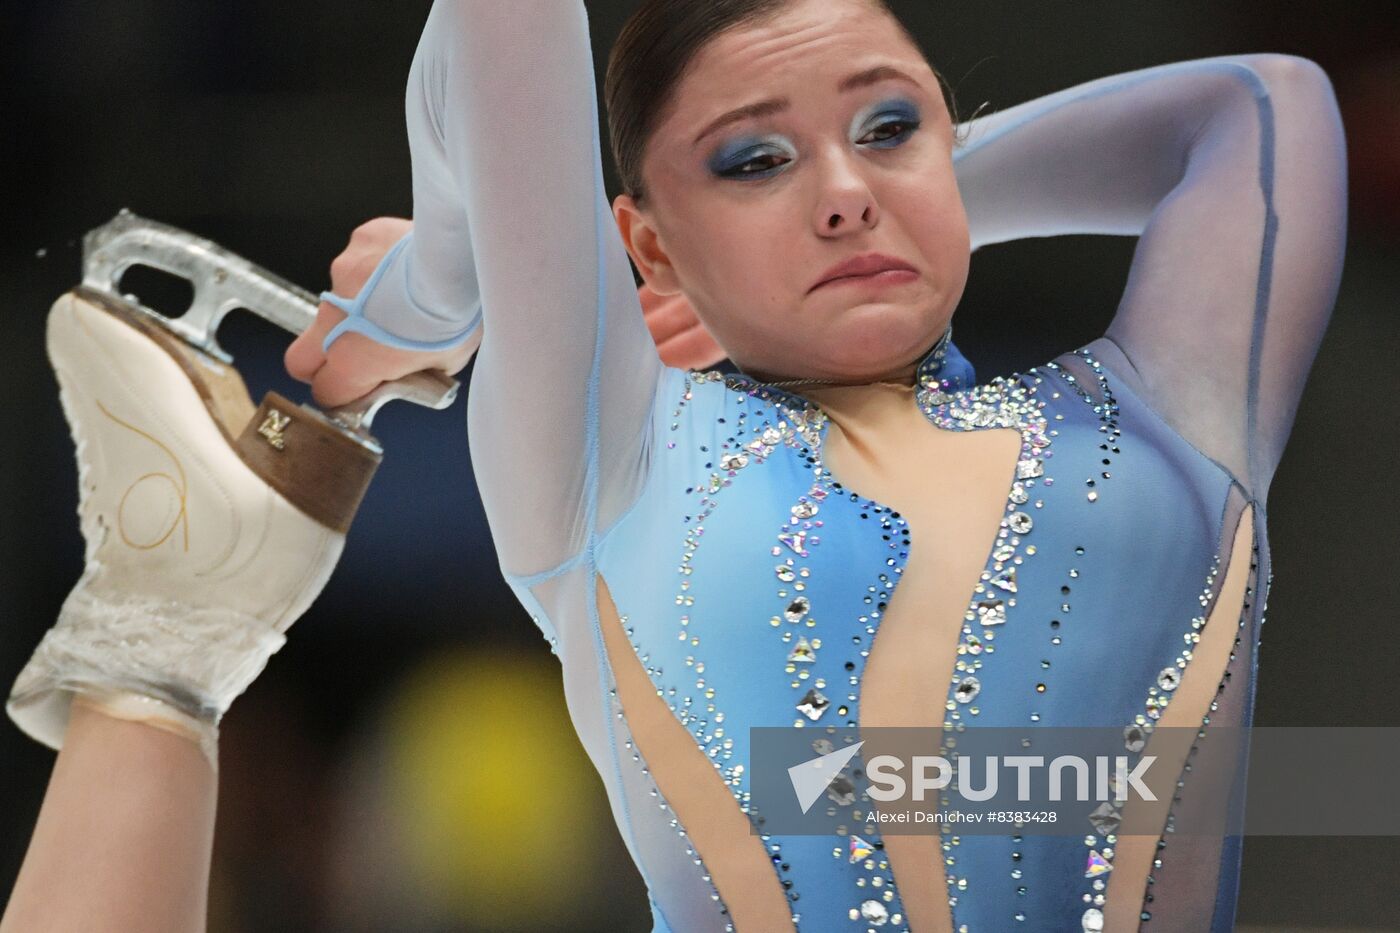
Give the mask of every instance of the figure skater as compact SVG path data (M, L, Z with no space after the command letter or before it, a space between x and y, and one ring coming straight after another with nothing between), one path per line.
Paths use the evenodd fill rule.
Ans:
M1234 924L1241 836L1116 836L1113 812L1074 835L753 835L748 817L750 728L852 726L1121 727L1127 749L1142 749L1157 728L1249 725L1269 568L1266 497L1338 288L1345 232L1344 136L1329 78L1313 61L1275 53L1183 61L1102 78L959 124L939 72L881 0L644 0L612 49L605 90L612 150L624 190L609 206L602 183L593 65L584 3L436 0L412 64L406 101L414 186L414 224L385 220L361 226L338 261L316 326L288 349L287 368L331 406L404 372L476 358L467 405L473 465L506 579L560 660L568 709L649 892L655 931L1230 930ZM186 740L105 715L87 698L73 717L11 910L6 930L79 928L101 908L105 929L192 929L199 923L214 798L212 774ZM1023 237L1087 233L1139 237L1124 295L1105 335L1021 373L982 382L949 338L974 249ZM120 685L129 695L198 696L201 682L154 649L143 677ZM680 340L664 361L649 334L629 258ZM66 661L37 656L16 709L70 681ZM701 370L724 355L739 373ZM104 646L76 666L99 669Z

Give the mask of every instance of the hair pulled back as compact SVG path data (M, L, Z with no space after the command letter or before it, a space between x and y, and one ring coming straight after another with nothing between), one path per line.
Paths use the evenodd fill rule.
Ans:
M730 29L760 24L780 14L793 0L644 0L625 24L610 52L604 85L610 144L623 191L640 203L644 196L641 167L649 138L673 96L684 70L711 39ZM939 82L954 125L958 120L953 92L941 72L933 65L926 49L885 0L863 0L892 17L929 64Z

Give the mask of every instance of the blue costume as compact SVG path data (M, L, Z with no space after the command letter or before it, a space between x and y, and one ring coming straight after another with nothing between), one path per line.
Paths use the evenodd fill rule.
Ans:
M605 784L619 828L649 889L657 933L747 929L741 918L777 916L792 930L1100 930L1114 904L1149 930L1230 930L1235 919L1240 836L1171 838L1128 854L1109 814L1077 835L941 835L934 858L920 863L872 830L844 838L746 833L750 727L858 725L880 670L931 671L921 688L902 697L914 724L1122 727L1130 749L1161 723L1249 725L1269 568L1265 498L1337 291L1345 229L1344 142L1330 83L1312 62L1283 55L1233 56L1163 65L1083 84L976 120L953 155L975 247L1027 236L1092 233L1140 236L1122 302L1107 334L1018 375L981 382L951 340L939 340L921 361L915 382L790 391L738 374L688 372L661 364L641 314L635 283L603 189L593 68L584 5L437 0L411 70L407 98L416 226L355 300L334 296L352 314L342 328L410 349L481 340L467 404L474 467L507 580L560 659L571 719ZM957 538L904 503L938 503L950 460L881 498L857 482L855 434L874 410L890 420L914 413L940 451L1005 437L988 535ZM912 643L880 640L931 607L919 593L951 596L938 657L903 659ZM942 586L939 553L975 560L971 589ZM828 468L837 428L850 477Z

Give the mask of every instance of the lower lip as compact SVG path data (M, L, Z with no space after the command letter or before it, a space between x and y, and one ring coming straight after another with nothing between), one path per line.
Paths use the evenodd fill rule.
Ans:
M855 284L877 286L881 287L914 281L919 276L916 272L905 269L890 269L871 274L855 276L844 276L821 283L817 288L822 288L836 285Z

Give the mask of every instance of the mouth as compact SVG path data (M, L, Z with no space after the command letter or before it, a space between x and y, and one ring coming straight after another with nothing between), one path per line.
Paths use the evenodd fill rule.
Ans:
M847 285L885 286L909 282L918 278L918 272L912 265L900 259L879 253L864 253L851 258L826 271L809 292L832 286Z

